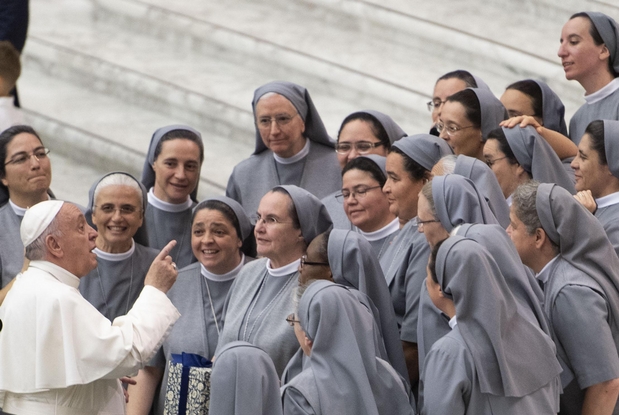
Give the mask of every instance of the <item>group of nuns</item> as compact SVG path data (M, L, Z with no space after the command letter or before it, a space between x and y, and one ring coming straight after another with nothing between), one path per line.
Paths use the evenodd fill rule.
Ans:
M127 414L163 414L171 354L194 353L213 360L209 410L210 415L291 414L615 414L619 415L619 51L619 28L614 20L599 12L575 13L562 28L559 55L567 78L583 85L586 101L566 126L563 103L544 81L528 79L509 84L499 100L481 79L461 69L438 78L430 103L432 127L428 134L407 135L390 116L374 110L357 111L344 118L335 141L328 134L307 89L289 82L271 82L256 89L252 104L256 130L254 154L235 166L224 195L197 202L197 191L205 149L200 132L186 125L163 126L153 134L140 180L125 172L109 172L92 185L84 215L98 231L96 242L97 268L81 279L79 288L85 298L111 321L129 311L140 292L151 261L170 240L178 241L171 254L179 269L178 280L167 294L182 315L157 353L128 388ZM19 234L20 221L28 207L52 197L50 153L31 126L14 126L0 133L0 271L4 294L25 265Z

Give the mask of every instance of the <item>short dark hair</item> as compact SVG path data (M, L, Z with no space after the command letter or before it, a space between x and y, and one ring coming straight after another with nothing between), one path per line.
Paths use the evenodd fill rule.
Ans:
M200 152L200 164L202 164L204 157L204 146L201 138L195 133L189 130L181 129L176 129L168 132L163 135L157 144L154 154L154 159L156 161L162 150L162 146L164 142L176 139L187 139L197 144L199 148Z
M373 134L378 138L383 146L388 150L391 148L391 142L387 133L384 127L377 118L370 114L366 112L356 112L349 115L343 120L340 128L338 132L338 142L341 133L343 129L348 123L356 120L360 120L369 123Z
M481 128L481 108L479 100L476 94L473 90L469 89L464 89L448 97L446 101L453 102L457 102L461 104L465 109L465 114L467 119L472 123L475 128Z
M0 133L0 161L2 161L0 164L0 180L6 176L6 166L5 166L7 155L7 150L8 146L16 136L23 133L27 133L35 136L42 143L42 142L39 136L32 127L25 125L17 125L8 128Z
M301 228L299 219L297 211L291 196L284 188L280 187L276 187L271 190L271 192L276 193L280 193L286 195L290 199L288 209L289 216L291 217L292 223L294 229L299 229Z
M606 155L604 135L604 120L595 120L590 123L585 130L585 134L588 134L591 139L591 146L593 150L597 152L601 165L607 165L608 163Z
M4 40L0 42L0 76L6 84L6 90L0 92L1 95L7 95L15 85L21 73L21 69L20 54L11 42Z
M404 169L412 180L421 180L428 177L430 171L426 169L417 162L410 157L397 147L393 146L391 150L392 153L400 154L403 158Z
M586 12L580 12L572 15L569 20L580 17L585 18L589 21L589 32L593 39L595 45L599 46L605 43L599 32L590 17ZM614 78L618 77L619 75L615 70L610 58L609 57L608 64L608 68L610 72ZM616 59L619 59L617 56Z
M369 173L373 179L377 181L381 187L383 187L387 179L384 173L376 163L370 159L365 157L358 157L353 159L347 163L342 171L342 178L346 172L355 169Z
M318 255L320 256L320 260L323 262L329 262L328 255L328 243L331 231L331 229L328 230L318 235L316 238L323 238L319 241L321 242L318 247Z
M442 80L454 79L458 79L464 82L467 87L475 88L479 87L477 83L474 76L469 72L465 70L456 70L447 73L443 75L437 79L437 83Z
M504 153L506 157L510 164L519 164L519 163L512 150L502 128L498 128L493 130L489 134L485 141L492 139L496 140L498 143L499 150Z
M543 117L543 97L542 90L538 83L533 80L528 79L515 82L507 86L506 90L512 89L520 92L524 94L530 98L534 114L534 116Z

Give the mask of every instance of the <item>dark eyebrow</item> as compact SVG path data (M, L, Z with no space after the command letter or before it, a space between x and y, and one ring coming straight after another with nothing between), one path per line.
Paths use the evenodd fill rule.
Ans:
M13 158L14 156L23 154L27 155L29 153L26 151L20 151L11 155L9 158ZM35 151L46 148L44 146L40 146L33 149L33 152L37 152Z

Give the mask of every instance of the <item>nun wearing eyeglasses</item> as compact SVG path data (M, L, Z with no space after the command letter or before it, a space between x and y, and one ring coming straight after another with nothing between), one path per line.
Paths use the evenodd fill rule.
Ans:
M290 185L275 187L263 197L257 211L257 218L254 231L259 259L245 265L232 285L228 296L227 307L224 311L224 325L219 337L216 356L222 347L235 340L246 341L261 348L273 359L279 377L290 359L298 349L298 345L293 334L286 325L285 318L292 308L292 291L298 285L299 269L301 259L309 244L317 235L330 229L332 224L328 214L320 201L305 189Z
M347 165L359 156L370 156L374 155L386 157L393 143L406 135L399 125L389 116L380 112L372 110L365 110L350 114L343 121L339 131L336 146L337 157L343 176ZM342 199L338 200L338 196L342 192L336 191L321 200L327 209L333 221L335 229L354 229L356 225L345 211Z
M433 302L449 319L450 332L434 344L426 358L420 384L420 412L427 415L490 414L555 414L559 411L560 366L555 356L555 346L548 335L522 315L492 256L476 242L454 235L434 247L429 263L426 284Z
M97 231L96 246L93 252L97 255L97 267L80 280L79 290L86 299L111 321L129 311L138 297L143 287L146 274L159 251L143 245L148 241L143 239L137 233L143 226L146 203L146 191L143 185L128 173L114 172L105 175L95 182L90 189L86 217L90 217Z
M343 414L370 415L414 414L404 382L390 364L377 356L378 340L373 314L347 287L324 280L311 283L301 295L296 313L289 317L289 321L295 328L287 328L294 332L303 351L309 358L302 373L282 387L283 412L287 415L308 414Z
M182 125L170 125L156 130L151 139L146 160L143 168L141 181L148 191L148 202L144 218L148 232L149 246L156 249L161 249L171 240L176 240L177 244L170 254L180 270L195 261L191 246L191 226L192 210L196 205L201 166L204 158L204 147L200 133L191 127Z
M209 411L209 415L282 415L282 406L280 394L280 382L271 358L260 348L247 342L236 341L227 344L221 351L212 367Z
M226 191L227 196L239 202L247 212L255 212L263 196L276 185L294 185L305 189L320 199L341 188L341 178L334 149L335 143L328 134L308 91L303 87L290 82L275 81L264 85L255 90L252 105L256 128L254 153L235 167L229 179Z

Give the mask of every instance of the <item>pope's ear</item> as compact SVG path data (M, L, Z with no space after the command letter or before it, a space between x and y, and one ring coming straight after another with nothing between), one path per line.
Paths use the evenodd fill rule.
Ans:
M53 256L56 257L60 258L64 256L64 253L59 243L58 244L58 239L56 236L49 234L45 239L45 245L48 253Z

